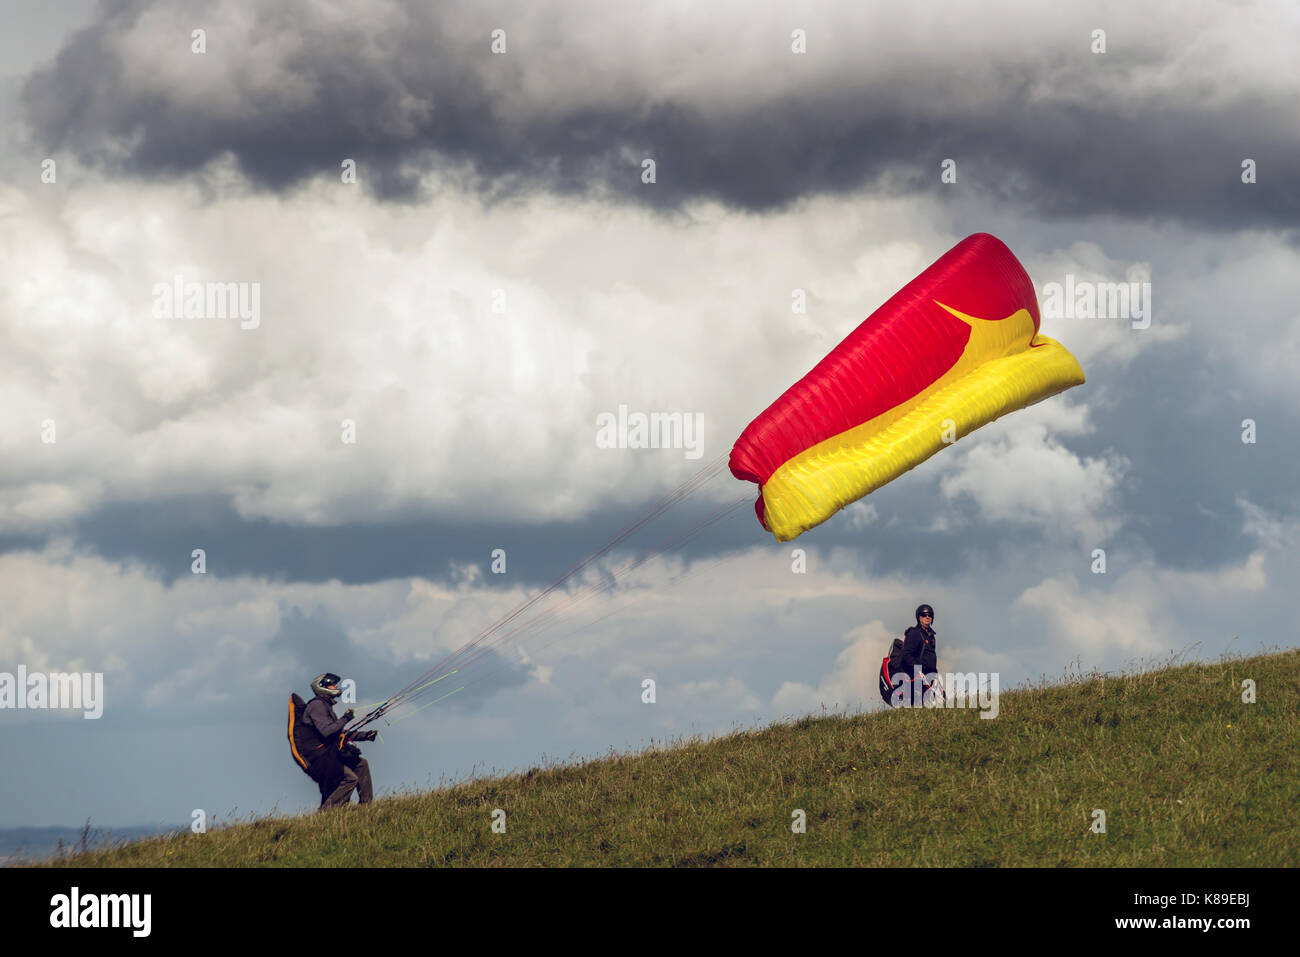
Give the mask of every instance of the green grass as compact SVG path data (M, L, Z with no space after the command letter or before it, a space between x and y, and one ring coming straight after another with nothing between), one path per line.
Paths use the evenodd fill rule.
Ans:
M975 710L910 710L850 716L826 716L623 755L484 779L300 817L264 819L68 857L58 862L82 866L733 866L1297 866L1300 858L1300 650L1204 665L1176 665L1118 676L1082 675L1001 694L999 718L983 720ZM1240 684L1248 677L1256 682L1258 703L1243 704ZM507 833L492 833L491 814L496 807L507 811ZM794 809L806 812L806 834L790 830ZM1092 811L1106 813L1106 834L1091 832Z

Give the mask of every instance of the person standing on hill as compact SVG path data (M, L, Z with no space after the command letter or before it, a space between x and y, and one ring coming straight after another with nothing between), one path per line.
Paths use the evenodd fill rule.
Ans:
M915 611L916 625L908 628L902 640L895 639L890 654L882 663L880 678L880 690L885 703L895 707L906 707L921 703L921 696L925 690L933 689L937 695L942 695L943 691L937 680L937 672L936 633L932 626L935 616L933 608L927 604L921 604ZM917 680L921 682L919 692L916 684Z
M373 800L372 781L368 763L355 746L338 740L347 724L355 716L351 707L340 717L335 716L332 703L340 696L339 677L331 673L325 673L312 680L311 687L315 695L303 711L303 722L309 738L305 746L311 755L308 773L320 786L323 809L348 803L353 790L357 791L359 804L369 803ZM374 740L375 732L361 732L352 738L359 741ZM320 742L313 747L309 736L313 736Z

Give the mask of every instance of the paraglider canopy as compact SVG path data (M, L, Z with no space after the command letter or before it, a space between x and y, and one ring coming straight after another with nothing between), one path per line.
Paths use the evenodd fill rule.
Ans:
M786 542L830 518L835 512L900 476L952 442L1001 416L1084 382L1084 372L1071 354L1055 340L1038 334L1040 315L1031 278L1005 244L987 233L977 233L961 241L869 316L808 373L749 424L733 446L729 463L733 476L761 486L755 509L761 525Z

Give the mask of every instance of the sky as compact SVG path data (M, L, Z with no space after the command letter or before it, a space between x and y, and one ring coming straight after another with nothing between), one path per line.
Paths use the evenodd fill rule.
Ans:
M354 679L360 702L381 701L532 596L729 450L742 428L905 283L968 234L988 231L1012 248L1044 299L1051 283L1149 282L1151 321L1045 315L1041 327L1080 360L1087 383L982 428L792 543L779 544L754 520L752 487L717 469L695 494L566 583L559 598L592 581L611 586L545 630L526 629L485 656L461 689L365 746L380 793L753 727L810 713L880 709L874 671L922 601L935 606L940 671L998 672L1002 686L1298 645L1291 591L1300 578L1297 431L1300 420L1300 82L1292 65L1300 11L1288 3L891 4L807 3L522 4L140 2L6 3L0 28L0 671L103 673L104 714L3 709L0 827L174 824L313 809L319 795L286 753L285 700L325 670ZM699 449L601 448L597 417L620 409L699 416ZM258 320L167 318L157 302L175 281L257 284ZM670 553L652 547L742 498L747 503ZM650 556L621 579L610 571L640 554Z

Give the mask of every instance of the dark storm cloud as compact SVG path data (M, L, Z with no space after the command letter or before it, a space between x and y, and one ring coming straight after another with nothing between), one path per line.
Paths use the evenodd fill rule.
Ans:
M991 48L983 65L944 49L973 25L956 16L943 21L926 57L892 56L889 35L839 36L823 25L840 50L873 50L872 58L842 56L835 68L773 84L767 75L789 68L788 24L773 25L773 60L753 56L750 81L726 66L735 54L724 37L692 54L716 66L717 82L668 88L678 50L667 48L657 71L595 63L593 43L652 43L629 13L595 31L574 13L569 24L479 7L353 7L354 16L329 18L317 8L285 3L247 9L258 24L238 37L218 29L220 5L204 5L213 27L208 54L193 57L177 20L144 19L152 3L126 2L105 6L99 22L73 36L52 66L31 76L23 95L37 144L138 176L184 175L228 153L257 185L278 191L318 174L336 175L341 157L356 158L368 186L387 199L417 200L419 176L431 168L454 173L489 198L535 190L610 196L669 207L702 197L761 212L803 197L869 186L887 194L939 190L940 160L957 159L960 189L1023 206L1041 216L1114 215L1192 221L1211 227L1254 225L1293 228L1300 211L1300 135L1284 97L1270 91L1228 86L1210 106L1195 89L1215 88L1210 57L1196 83L1157 87L1143 78L1168 66L1176 41L1155 26L1126 33L1122 46L1101 58L1086 53L1084 25L1040 22L1041 34ZM123 49L173 58L179 46L193 62L170 70L168 84L141 82L147 64L126 61ZM487 53L488 34L501 22L511 26L509 55ZM1247 189L1239 181L1242 158L1257 160L1262 182ZM659 183L651 190L639 181L641 157L656 158ZM1226 42L1229 58L1249 58L1249 46L1239 38Z
M244 575L289 582L338 582L352 586L414 576L442 582L453 578L453 566L476 565L486 573L494 548L507 549L509 576L499 584L505 589L543 587L623 532L630 520L653 509L655 500L628 501L618 511L596 513L579 522L561 521L533 524L482 521L461 526L433 518L413 518L385 523L351 523L335 526L311 526L242 518L227 500L214 496L107 504L69 527L76 540L107 560L135 560L167 584L191 578L191 549L205 548L208 572L226 578ZM751 510L706 529L682 551L689 557L749 547L762 540ZM716 503L694 502L680 505L668 517L627 538L620 560L680 532L716 509ZM0 553L40 548L48 533L35 532L25 535L0 535ZM490 589L499 577L485 574L483 582Z

